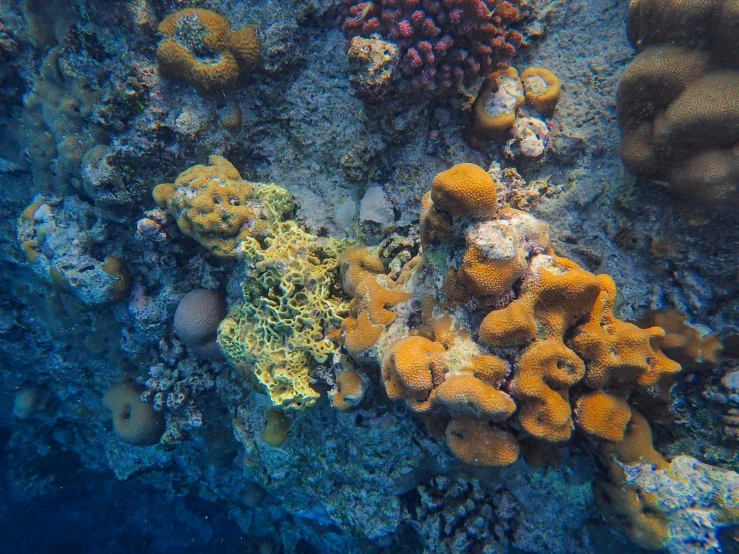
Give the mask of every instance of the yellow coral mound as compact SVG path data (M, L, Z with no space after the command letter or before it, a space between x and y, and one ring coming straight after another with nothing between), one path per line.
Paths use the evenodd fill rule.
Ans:
M226 18L209 10L193 8L187 8L166 16L157 29L166 37L160 43L157 50L157 60L161 71L164 76L188 82L202 92L210 92L233 86L241 76L248 75L259 59L259 44L255 28L250 25L231 33L230 24Z
M173 184L167 183L159 185L153 191L154 200L176 219L179 228L185 235L194 239L215 255L231 259L237 255L237 246L247 238L264 236L267 231L268 210L277 211L280 215L292 208L287 193L268 186L256 186L243 180L234 166L224 158L214 155L209 157L209 166L197 165L182 172Z

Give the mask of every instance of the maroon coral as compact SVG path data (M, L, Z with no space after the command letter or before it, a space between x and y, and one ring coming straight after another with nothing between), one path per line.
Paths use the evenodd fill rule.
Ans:
M493 70L508 67L510 60L522 41L522 34L507 27L528 15L528 6L524 0L377 0L368 2L364 0L342 0L336 24L348 39L358 36L367 37L376 34L399 45L401 50L400 70L416 89L441 92L453 91L462 83L468 84L476 77L487 74Z

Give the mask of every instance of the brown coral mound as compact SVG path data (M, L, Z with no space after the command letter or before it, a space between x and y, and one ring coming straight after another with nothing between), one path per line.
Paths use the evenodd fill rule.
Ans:
M202 92L211 92L232 86L241 78L248 75L259 61L259 44L255 29L250 25L232 33L228 20L219 14L203 9L187 8L171 14L160 23L158 30L167 37L160 42L157 51L157 59L160 70L164 76L190 83Z
M636 47L644 49L627 68L619 85L617 102L622 138L621 155L624 165L633 173L650 178L670 181L672 190L681 197L712 205L736 205L739 201L739 105L736 94L739 83L739 4L732 0L632 0L629 7L628 26L630 40Z
M451 451L464 463L475 466L484 467L506 466L516 461L520 452L520 448L514 436L509 432L492 427L488 422L468 417L454 418L447 426L446 431L447 442Z

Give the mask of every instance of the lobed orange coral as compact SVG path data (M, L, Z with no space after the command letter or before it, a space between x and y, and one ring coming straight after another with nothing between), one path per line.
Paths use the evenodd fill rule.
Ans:
M361 374L355 368L347 368L336 377L334 388L329 393L330 400L332 407L340 411L348 411L359 406L363 399L367 389L367 387Z
M347 253L345 274L358 273L347 281L362 280L355 290L351 316L342 322L348 354L379 362L383 384L389 399L405 402L412 410L448 421L445 437L452 452L462 461L480 466L510 464L517 458L519 437L546 450L550 459L556 457L550 446L568 440L576 429L597 440L621 445L638 438L639 420L635 422L627 399L635 389L654 394L663 382L681 368L661 352L659 340L666 334L659 326L643 329L617 319L613 312L617 286L608 276L592 274L568 259L555 256L549 248L547 226L526 213L509 209L496 210L495 183L482 169L464 163L438 175L422 204L422 255L408 263L395 283L382 274L377 260L369 273L358 263L369 254L354 250Z
M246 26L232 33L228 19L216 13L205 9L187 8L166 16L157 29L166 37L160 43L157 50L157 59L160 70L164 76L190 83L202 92L210 92L231 86L255 67L259 59L259 44L255 28L251 26Z
M237 245L248 237L258 238L267 231L266 217L259 199L259 189L244 180L232 164L220 156L209 156L209 166L196 165L181 173L173 184L167 183L159 185L152 191L155 202L166 209L176 219L179 229L187 236L193 238L215 255L231 259L237 255Z
M561 87L559 79L549 70L542 68L528 68L522 73L521 78L525 94L525 102L541 114L547 116L551 116L559 100L561 92Z

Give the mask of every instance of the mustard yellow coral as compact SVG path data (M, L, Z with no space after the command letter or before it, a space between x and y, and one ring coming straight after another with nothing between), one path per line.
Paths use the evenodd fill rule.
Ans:
M262 197L274 196L277 192L267 186L258 186L245 182L232 164L220 156L209 156L209 166L197 165L182 172L173 184L167 183L156 186L152 194L156 202L174 216L181 231L187 236L193 238L215 255L231 259L237 255L237 247L245 238L265 236L267 230L267 209L285 212L292 207L287 194L282 194L282 198L269 198L270 206L266 209Z
M255 29L251 26L247 26L235 32L231 32L230 24L226 18L214 12L205 9L187 8L169 15L161 22L158 29L166 37L160 43L157 50L157 60L161 71L164 76L188 82L203 92L210 92L233 86L241 76L248 75L259 59L259 44Z

